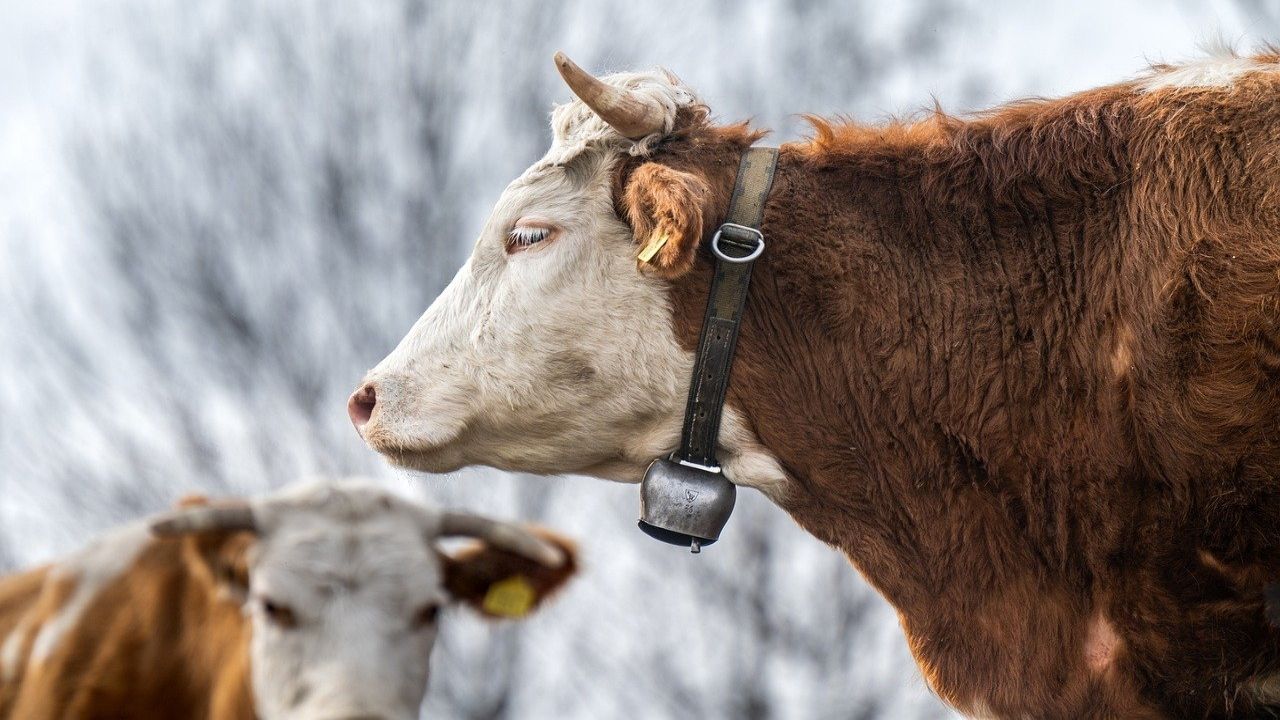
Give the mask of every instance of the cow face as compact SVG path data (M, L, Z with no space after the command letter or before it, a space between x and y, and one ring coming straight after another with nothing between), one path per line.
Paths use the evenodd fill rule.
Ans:
M375 402L361 429L366 442L399 464L426 471L445 471L475 463L538 472L589 471L628 451L630 445L667 441L678 424L684 389L676 379L689 377L690 360L677 346L669 325L666 295L657 280L637 272L631 231L613 212L610 189L612 156L591 150L564 164L542 161L507 187L465 266L394 351L372 371L364 386Z
M439 611L450 603L466 602L488 615L522 616L572 574L572 549L563 541L473 517L440 513L413 505L371 486L323 485L303 487L251 505L192 507L156 524L161 532L187 532L189 561L210 571L223 593L241 601L250 626L249 664L255 708L263 720L346 718L416 719L427 686L429 657L437 635ZM452 557L439 552L433 541L445 533L482 536L479 542Z
M348 404L353 421L368 444L398 465L438 473L473 464L537 473L573 472L638 482L650 460L676 446L692 364L692 354L680 348L671 326L669 280L690 266L703 229L702 209L711 191L699 177L650 162L631 173L625 190L614 198L619 165L630 156L646 156L687 108L703 109L691 91L665 72L617 75L578 86L565 67L582 72L560 56L561 69L582 100L557 108L552 115L554 142L548 154L505 189L464 267L389 356L369 373ZM637 262L637 235L661 242L657 256L642 269ZM750 440L732 412L723 428L738 452ZM619 217L614 199L626 205L627 223Z

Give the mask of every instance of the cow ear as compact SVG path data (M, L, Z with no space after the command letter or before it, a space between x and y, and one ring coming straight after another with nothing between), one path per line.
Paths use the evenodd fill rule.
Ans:
M648 162L635 169L627 180L623 194L623 207L638 244L638 258L640 267L672 280L692 269L704 230L704 218L708 215L713 192L705 179L693 173L677 170L655 162Z
M565 556L564 564L553 569L528 558L494 547L483 542L474 542L451 554L443 554L445 586L452 598L464 603L486 616L497 618L521 618L533 611L548 597L564 585L577 571L576 549L572 542L552 532L536 528L529 528L530 532L560 548Z
M187 534L182 537L184 561L191 570L237 601L242 601L247 597L249 584L248 552L256 540L252 533L245 531L211 530ZM182 498L175 506L179 509L209 505L209 500L205 496L191 495Z

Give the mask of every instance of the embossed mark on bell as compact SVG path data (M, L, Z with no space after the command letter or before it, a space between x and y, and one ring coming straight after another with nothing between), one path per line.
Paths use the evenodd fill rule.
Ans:
M732 512L736 499L736 487L716 469L664 459L656 459L649 467L642 482L639 525L647 534L668 543L691 547L695 553L700 546L715 543Z

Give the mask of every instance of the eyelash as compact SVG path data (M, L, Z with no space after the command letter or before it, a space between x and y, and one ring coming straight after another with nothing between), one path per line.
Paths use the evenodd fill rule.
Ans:
M513 228L508 234L508 248L514 250L522 250L530 247L547 239L551 235L551 230L547 228L522 226Z

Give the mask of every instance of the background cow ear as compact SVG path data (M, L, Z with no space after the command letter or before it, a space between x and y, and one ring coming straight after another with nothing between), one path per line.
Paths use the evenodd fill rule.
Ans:
M520 618L531 612L572 577L577 571L576 550L572 542L552 532L537 528L529 528L530 532L554 544L564 552L566 561L561 567L550 568L522 556L493 547L483 542L474 542L451 554L443 554L445 588L455 600L463 602L484 615L499 618Z
M183 543L183 559L193 571L206 577L208 581L237 601L242 601L247 598L249 585L248 552L256 539L252 532L244 531L211 530L184 535L179 541ZM211 504L205 496L191 495L182 498L176 505L180 509Z
M623 196L623 205L638 244L640 266L668 278L678 277L692 268L704 230L704 221L712 196L711 188L705 179L695 174L674 169L658 163L648 162L635 169L626 183Z

